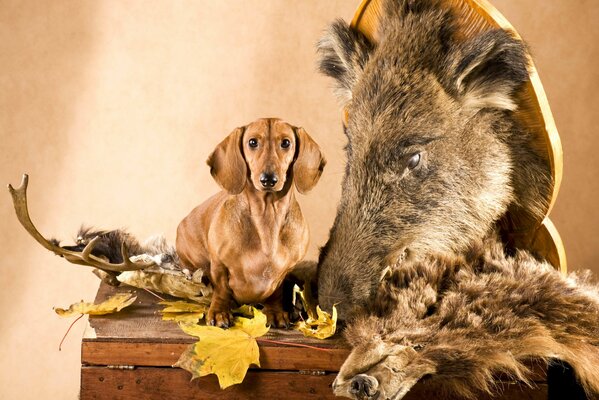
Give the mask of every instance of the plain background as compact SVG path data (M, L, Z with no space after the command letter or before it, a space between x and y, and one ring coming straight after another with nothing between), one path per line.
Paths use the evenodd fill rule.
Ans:
M163 232L172 242L178 222L192 207L217 190L204 161L211 150L233 128L263 116L276 116L306 129L323 148L329 162L319 185L307 196L298 196L312 231L311 257L325 241L336 207L343 168L343 144L339 109L331 92L331 81L316 73L314 45L328 22L339 16L350 20L359 1L183 1L24 1L1 0L0 9L0 182L18 185L23 172L30 173L30 216L44 235L71 240L81 222L106 227L126 227L140 237ZM599 141L597 123L599 71L599 1L593 0L497 0L493 1L530 44L562 138L565 156L565 176L552 217L565 242L570 269L591 268L599 274L598 247ZM71 265L38 246L16 222L9 194L0 194L0 288L0 399L29 398L76 399L79 385L80 339L85 323L80 321L59 353L58 344L70 321L58 318L51 308L94 297L98 281L86 267Z

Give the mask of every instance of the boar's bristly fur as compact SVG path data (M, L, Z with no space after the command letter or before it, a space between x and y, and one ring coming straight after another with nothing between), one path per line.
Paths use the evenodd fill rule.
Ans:
M514 119L515 96L527 79L528 58L524 44L503 30L492 30L467 40L456 40L454 17L450 9L433 0L403 1L387 1L376 46L342 21L336 21L319 44L322 71L337 80L337 92L347 113L347 161L340 202L329 240L322 251L319 266L319 300L326 309L337 302L341 317L346 317L353 305L364 304L376 289L383 268L404 258L435 253L459 253L483 239L509 208L536 220L542 219L552 187L549 162L532 144L533 136Z
M406 261L388 271L376 295L345 330L345 336L354 349L344 364L333 386L337 394L348 396L352 386L369 385L368 391L379 399L400 399L421 378L428 376L427 387L450 398L478 398L482 392L495 394L494 375L500 373L532 385L529 359L550 363L556 359L563 360L573 367L582 386L590 393L599 392L599 301L597 286L588 282L588 274L563 276L547 263L540 262L526 252L518 252L512 257L506 257L501 244L488 240L484 247L476 247L464 256L449 257L432 255L421 261Z
M459 24L449 0L385 0L375 44L341 20L334 23L319 44L320 70L336 80L336 92L346 112L347 159L340 201L328 241L321 250L318 265L318 301L325 310L337 304L340 319L349 319L345 334L353 349L332 386L336 394L358 399L400 399L424 376L451 396L477 397L481 392L494 392L493 375L499 372L528 383L531 374L523 362L532 359L569 364L587 393L599 392L599 289L576 275L565 276L509 240L511 218L540 222L548 209L548 201L553 190L550 161L515 113L520 91L528 81L529 56L525 45L508 32L495 28L467 38L457 33Z

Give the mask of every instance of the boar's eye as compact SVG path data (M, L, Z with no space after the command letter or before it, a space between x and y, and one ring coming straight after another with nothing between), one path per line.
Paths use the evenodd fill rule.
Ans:
M418 166L420 162L421 158L421 154L420 153L416 153L409 158L407 164L408 169L412 170Z

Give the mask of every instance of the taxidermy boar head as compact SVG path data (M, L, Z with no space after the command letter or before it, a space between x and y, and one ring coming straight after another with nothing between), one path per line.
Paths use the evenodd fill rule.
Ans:
M389 0L385 2L376 45L340 19L333 24L318 45L321 72L336 79L336 91L348 116L345 128L347 161L340 202L329 240L321 251L318 274L319 303L327 309L338 302L340 318L346 316L352 306L364 304L379 283L383 269L405 258L435 253L460 253L473 243L481 241L508 209L538 219L542 218L551 185L548 162L533 146L531 136L514 117L517 91L528 81L528 58L525 45L504 30L491 30L466 40L456 36L458 22L451 9L440 0Z

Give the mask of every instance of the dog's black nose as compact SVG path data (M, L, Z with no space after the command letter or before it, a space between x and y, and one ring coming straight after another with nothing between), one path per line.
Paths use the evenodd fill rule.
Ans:
M275 185L278 181L278 179L275 174L271 173L262 173L260 177L260 181L263 187L267 188L271 188L275 186Z

